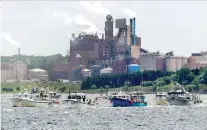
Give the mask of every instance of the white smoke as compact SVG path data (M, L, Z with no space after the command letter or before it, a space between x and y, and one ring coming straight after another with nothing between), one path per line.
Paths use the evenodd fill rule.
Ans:
M96 26L90 21L88 20L80 14L78 14L74 16L74 21L77 25L82 27L86 27L88 29L85 29L82 31L88 34L95 33L99 32L97 33L102 33L102 32L98 30Z
M96 26L92 23L92 22L88 20L80 14L78 14L74 16L74 21L77 25L81 26L94 27Z
M83 32L88 33L88 34L91 33L102 33L102 32L98 30L96 26L90 21L84 17L84 16L80 14L76 14L75 16L71 17L69 17L67 13L63 12L53 12L53 16L56 17L63 17L65 22L65 24L70 24L75 23L78 27L85 28L84 30L83 28Z
M65 24L72 24L73 20L69 17L67 13L63 12L53 12L53 16L56 17L63 17L64 19Z
M1 38L4 38L6 40L11 44L19 48L20 48L20 45L14 40L13 39L9 33L3 33L2 35L1 33Z
M123 13L128 16L131 17L136 17L136 12L135 11L131 9L125 9L127 8L123 9Z
M99 1L92 2L86 1L80 1L80 5L88 11L88 12L95 13L99 15L103 15L110 14L109 9L107 8L102 7L102 6Z

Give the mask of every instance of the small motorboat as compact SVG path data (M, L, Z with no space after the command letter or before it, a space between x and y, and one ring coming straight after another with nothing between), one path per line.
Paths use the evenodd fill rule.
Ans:
M61 96L62 95L56 92L50 91L48 94L50 99L60 99Z
M73 107L82 107L88 105L92 105L92 103L91 99L87 100L89 99L86 100L86 95L83 93L68 93L70 94L66 97L68 98L64 100L63 103L65 104L69 104Z
M166 97L167 96L166 93L162 92L157 92L154 99L155 105L168 105L168 103Z

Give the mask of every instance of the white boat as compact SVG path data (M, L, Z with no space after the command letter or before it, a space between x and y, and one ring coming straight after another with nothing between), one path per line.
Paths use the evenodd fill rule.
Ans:
M154 99L155 105L168 105L168 102L166 98L167 96L167 94L163 92L157 92Z
M67 100L66 98L63 102L65 105L66 103L70 104L71 107L80 108L80 107L93 106L95 105L95 101L91 102L93 101L90 99L86 99L86 95L83 93L72 93L68 95Z
M48 94L50 99L60 99L61 96L62 95L56 92L50 91L49 92Z
M193 100L192 99L192 95L190 93L181 91L182 90L178 90L176 91L172 91L167 93L167 100L170 105L191 105Z
M172 87L172 91L171 91L167 93L167 97L166 98L170 106L171 105L191 105L193 102L193 97L191 93L185 91L185 88L181 85L178 84ZM176 89L178 90L175 90Z
M14 95L14 97L10 98L12 102L12 106L15 107L38 107L47 106L55 102L52 101L50 100L47 101L35 100L31 97L33 96L27 93L21 93L23 94L19 93L21 94Z

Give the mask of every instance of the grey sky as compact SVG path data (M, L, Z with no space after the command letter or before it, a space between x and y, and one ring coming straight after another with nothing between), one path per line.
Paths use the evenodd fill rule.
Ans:
M87 8L82 6L80 2L65 1L55 2L42 2L38 1L28 2L30 1L20 2L11 1L9 2L2 2L1 7L1 32L9 34L21 47L21 53L29 55L47 55L60 53L65 55L68 48L69 50L69 42L68 35L74 32L77 34L84 29L87 29L88 24L85 25L80 22L85 20L92 26L103 32L105 19L107 11L111 13L114 19L123 17L130 18L125 12L123 8L133 10L136 14L136 29L137 33L142 39L142 47L150 51L155 51L166 52L174 50L177 55L189 56L193 52L198 52L207 50L207 1L185 1L181 2L167 1L168 2L160 1L150 1L146 2L142 1L112 2L108 1L98 3L96 3L94 7ZM17 47L9 43L5 38L1 38L1 55L11 55L17 53ZM89 6L87 3L82 4ZM96 6L100 7L97 10ZM84 20L80 19L84 17ZM116 33L115 29L114 33Z

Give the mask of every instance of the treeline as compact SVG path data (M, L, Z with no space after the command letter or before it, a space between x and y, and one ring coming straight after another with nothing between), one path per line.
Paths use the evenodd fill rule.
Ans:
M50 75L53 68L54 64L61 63L67 63L68 61L69 56L68 55L64 56L60 54L54 54L56 55L44 56L34 56L20 55L20 57L17 56L19 55L7 56L1 56L1 63L12 62L16 61L16 59L17 59L27 64L28 65L28 69L38 68L43 69L48 71L49 75Z
M128 73L109 75L98 76L91 78L90 77L86 79L82 82L81 89L85 90L86 89L103 88L107 86L107 87L112 88L117 88L127 86L139 86L141 85L145 87L146 86L150 86L155 87L152 89L156 89L156 87L162 87L162 86L177 82L181 84L190 86L192 90L198 90L200 84L207 84L207 70L206 68L196 69L190 70L186 68L183 68L176 72L170 72L152 71L148 71L132 73L128 74Z

